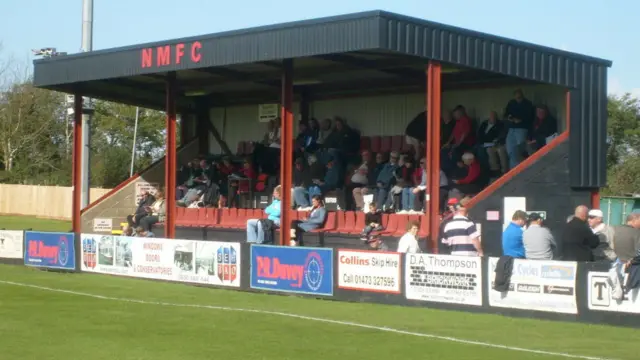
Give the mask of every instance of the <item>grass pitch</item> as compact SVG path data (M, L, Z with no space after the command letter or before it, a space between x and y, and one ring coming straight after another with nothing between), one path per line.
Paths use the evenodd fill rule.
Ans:
M245 293L231 290L218 290L175 284L89 274L60 274L14 266L0 265L0 359L96 360L241 359L435 359L442 360L475 359L598 359L638 359L636 346L640 331L626 328L510 318L500 316L360 303L345 303L287 296ZM261 311L300 315L317 319L295 318ZM49 289L20 286L6 282L45 287ZM407 333L385 331L376 327L396 329ZM355 326L349 322L372 326L368 328ZM427 337L423 334L435 335L452 339ZM256 310L252 312L232 310L238 308ZM322 319L339 321L344 323L323 322ZM465 340L479 343L462 343L454 340ZM232 309L215 309L210 306L228 307ZM568 354L563 356L543 352Z

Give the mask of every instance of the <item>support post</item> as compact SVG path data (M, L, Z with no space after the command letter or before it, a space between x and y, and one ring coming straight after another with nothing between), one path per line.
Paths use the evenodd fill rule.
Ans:
M74 96L74 110L73 137L72 160L72 224L73 232L78 236L81 231L81 206L82 184L82 173L83 135L83 99L82 95L76 93Z
M282 188L281 197L281 207L280 244L284 246L289 244L291 219L290 215L291 207L292 170L293 162L293 63L293 59L285 59L283 63L281 108L281 152L280 157L281 161L280 168L280 184Z
M429 225L428 227L430 248L433 253L438 253L438 232L440 221L440 154L441 134L440 130L441 120L441 63L430 61L427 68L427 113L428 121L427 128L430 129L431 136L427 140L427 148L430 148L427 168L428 170L427 182L429 197L427 210Z
M81 157L82 164L81 179L81 183L77 185L82 188L81 203L82 208L86 208L90 202L90 191L91 137L91 123L92 117L90 112L87 111L82 115L83 127L82 145L83 149ZM92 50L93 11L93 0L83 0L82 3L82 51L87 52Z
M176 189L176 72L169 72L167 76L166 89L166 127L167 131L166 136L165 176L165 206L166 210L165 229L165 238L171 239L175 238L175 225L176 203L175 193Z

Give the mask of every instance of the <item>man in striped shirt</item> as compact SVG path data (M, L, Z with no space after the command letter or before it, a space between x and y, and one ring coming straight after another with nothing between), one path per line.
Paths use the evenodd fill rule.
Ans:
M451 255L464 256L483 256L480 233L477 228L475 223L468 218L468 211L463 204L459 203L455 205L455 210L453 218L444 226L443 235L442 243L451 247Z

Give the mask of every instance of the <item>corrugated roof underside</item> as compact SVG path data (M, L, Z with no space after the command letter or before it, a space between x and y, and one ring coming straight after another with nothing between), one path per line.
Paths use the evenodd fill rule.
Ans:
M595 61L589 61L573 58L568 54L553 53L532 46L518 45L502 41L498 38L483 37L456 31L441 26L429 25L398 19L381 17L380 23L381 47L385 49L418 56L471 68L480 69L526 79L568 87L578 87L578 82L584 72L595 72L606 70L607 66L603 60L600 65Z

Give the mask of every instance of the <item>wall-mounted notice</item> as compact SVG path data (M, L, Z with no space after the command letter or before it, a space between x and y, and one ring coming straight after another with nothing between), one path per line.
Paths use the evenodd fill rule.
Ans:
M144 195L148 192L154 195L158 189L160 184L156 183L151 183L143 181L140 181L136 183L135 190L135 205L136 207Z

